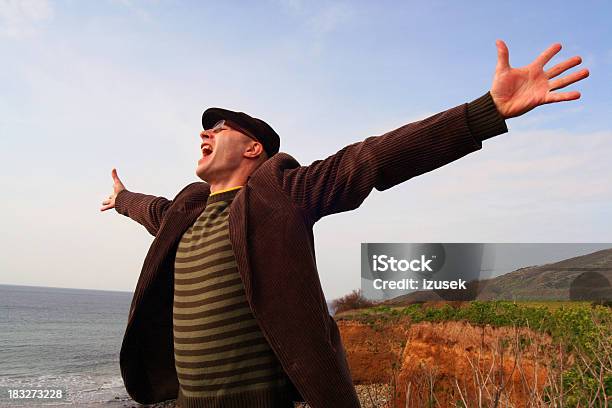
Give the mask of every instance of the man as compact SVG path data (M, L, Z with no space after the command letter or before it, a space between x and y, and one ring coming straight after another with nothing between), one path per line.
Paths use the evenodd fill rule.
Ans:
M121 372L128 392L137 402L150 403L176 398L180 407L292 407L292 401L307 401L312 408L359 407L338 329L329 315L317 273L312 226L324 216L357 208L374 188L381 191L480 149L483 140L508 131L504 119L518 116L542 104L579 99L579 92L552 92L589 76L586 69L558 78L560 74L581 63L580 57L571 58L545 71L544 66L561 48L560 44L552 45L530 64L521 68L510 68L506 44L497 41L498 60L491 90L476 100L384 134L347 146L328 158L302 167L287 153L278 153L280 138L267 123L240 112L212 108L203 112L202 155L195 172L203 181L187 185L173 200L127 191L113 168L114 191L103 203L102 211L112 208L142 224L155 238L147 255L132 302L120 357Z

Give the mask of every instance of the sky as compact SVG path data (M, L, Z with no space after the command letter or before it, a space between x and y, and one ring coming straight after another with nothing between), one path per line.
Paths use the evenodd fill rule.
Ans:
M317 265L324 292L329 300L343 295L360 286L360 242L612 242L612 124L612 29L612 4L604 1L569 2L337 1L266 0L255 2L102 0L98 1L0 0L0 184L2 195L0 202L0 284L10 284L133 291L152 237L141 225L113 211L100 212L101 201L112 192L111 168L115 167L128 190L171 198L187 184L199 180L195 174L203 109L214 106L243 111L266 120L281 136L281 149L305 165L330 155L350 144L476 99L490 89L497 57L495 39L503 39L508 44L511 67L525 66L553 43L560 42L563 48L547 67L579 54L584 62L570 72L588 67L591 77L567 88L583 93L578 101L546 105L506 122L510 132L485 141L480 151L382 192L374 190L359 209L323 218L315 226Z

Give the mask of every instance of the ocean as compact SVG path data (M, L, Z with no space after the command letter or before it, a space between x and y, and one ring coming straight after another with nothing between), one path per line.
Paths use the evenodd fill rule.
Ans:
M119 355L132 297L132 292L107 291L8 285L0 285L0 407L63 406L78 406L120 408L138 406L129 397L124 387L120 372ZM8 398L8 389L16 390L35 389L63 390L66 397L60 400L40 399L20 400Z
M12 407L40 405L71 406L94 406L121 407L135 405L129 398L122 381L119 364L119 354L132 296L131 292L123 292L6 285L0 285L0 392L0 407ZM7 389L62 389L67 394L63 400L12 400L8 398Z

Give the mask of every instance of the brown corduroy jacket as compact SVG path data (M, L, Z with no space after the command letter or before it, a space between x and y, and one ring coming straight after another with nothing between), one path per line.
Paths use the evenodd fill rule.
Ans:
M345 147L330 157L303 167L287 153L278 153L266 161L251 175L232 203L229 215L230 238L249 304L262 331L301 397L313 408L352 408L360 406L352 381L337 325L329 314L317 271L314 248L313 225L324 216L358 208L374 188L382 191L480 149L482 140L508 131L488 93L468 104L463 104L420 121L405 125L381 136L373 136ZM172 320L174 257L181 236L203 211L210 189L206 182L188 184L173 200L123 190L116 197L115 207L118 212L142 224L155 238L146 256L133 298L120 354L121 373L128 393L138 403L154 403L178 397L178 382L174 364Z

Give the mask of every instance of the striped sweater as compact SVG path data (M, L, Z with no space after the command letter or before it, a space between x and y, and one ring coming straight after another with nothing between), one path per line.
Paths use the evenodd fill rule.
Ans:
M209 195L204 211L183 235L178 246L175 261L173 323L175 363L179 382L178 406L182 408L205 407L294 407L288 396L289 380L258 326L247 301L229 237L228 215L230 205L240 186Z

